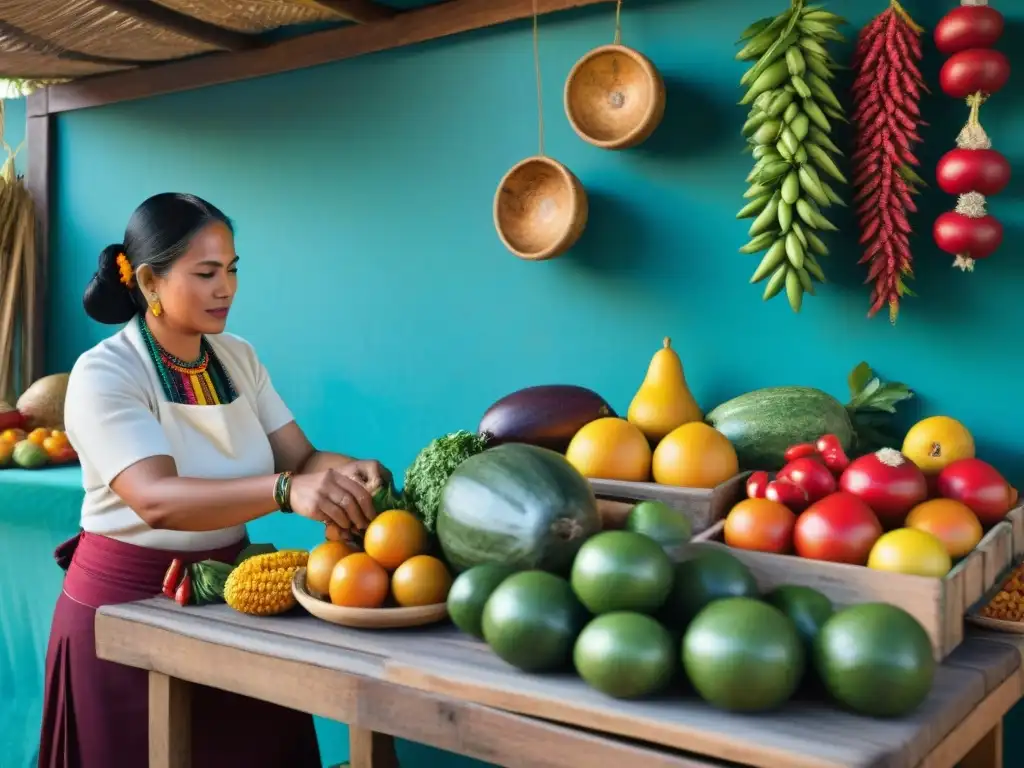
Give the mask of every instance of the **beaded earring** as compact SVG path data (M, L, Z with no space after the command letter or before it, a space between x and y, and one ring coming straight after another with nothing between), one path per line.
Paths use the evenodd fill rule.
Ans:
M154 317L159 317L162 312L162 306L157 296L154 292L150 297L149 307Z

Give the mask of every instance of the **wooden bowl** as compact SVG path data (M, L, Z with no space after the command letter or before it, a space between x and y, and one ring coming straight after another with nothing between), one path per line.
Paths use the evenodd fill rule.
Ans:
M603 149L625 149L642 143L654 132L664 116L666 95L663 79L649 59L637 51L614 43L587 52L572 68L566 82L564 97L566 114L572 127L583 140Z
M306 568L299 568L293 578L292 591L298 603L308 612L315 617L334 624L355 628L368 629L389 629L415 627L434 623L444 620L448 615L446 603L410 608L352 608L337 606L313 596L306 588Z
M578 178L567 168L556 160L543 156L535 156L523 160L512 168L501 181L494 199L494 219L498 234L504 244L514 255L525 260L538 261L557 257L571 248L579 238L585 228L588 216L588 202L586 192Z

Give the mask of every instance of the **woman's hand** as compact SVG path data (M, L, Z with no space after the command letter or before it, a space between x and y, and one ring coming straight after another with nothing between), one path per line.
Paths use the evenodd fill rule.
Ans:
M329 469L311 474L297 474L292 477L290 495L290 506L295 513L312 520L325 523L332 522L344 530L353 529L363 531L376 514L371 495L364 484L358 479L359 473L371 471L364 466L351 469L347 466L342 469ZM378 472L382 467L375 462L351 462L352 465L374 464Z
M377 489L390 485L392 481L392 473L377 460L353 460L338 468L339 472L344 476L357 481L372 493L375 493Z

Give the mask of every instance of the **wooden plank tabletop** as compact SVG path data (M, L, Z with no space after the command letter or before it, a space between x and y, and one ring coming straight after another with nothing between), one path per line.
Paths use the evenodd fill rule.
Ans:
M1012 679L1011 696L1020 697L1021 652L1001 636L972 634L938 671L933 692L921 709L911 717L891 722L860 717L820 703L793 701L778 713L745 716L719 712L690 696L678 695L643 701L616 701L598 693L571 675L524 675L500 661L482 644L446 625L410 630L366 631L332 626L298 611L282 617L250 618L222 605L183 609L163 597L151 600L101 608L96 630L100 636L104 617L133 622L208 643L310 666L352 673L439 696L654 745L761 768L904 768L925 764L931 754L992 692Z

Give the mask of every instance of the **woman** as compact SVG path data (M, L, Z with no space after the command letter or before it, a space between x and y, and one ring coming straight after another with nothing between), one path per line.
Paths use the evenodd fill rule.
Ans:
M159 596L163 575L174 557L190 562L211 558L232 562L247 542L245 524L279 510L348 529L363 529L375 513L366 485L391 478L381 464L315 450L293 418L249 343L223 331L238 284L232 223L214 206L192 195L166 193L149 198L132 214L122 244L108 246L100 255L99 268L85 291L84 309L94 320L126 327L80 356L70 375L65 408L66 431L81 460L85 493L79 535L57 549L57 560L67 572L54 615L47 657L46 688L39 763L42 768L139 768L148 764L147 672L96 659L93 625L98 606ZM319 768L321 763L311 716L198 686L193 701L193 767L218 768L234 765L299 768Z

